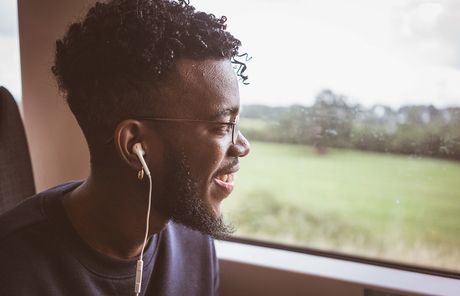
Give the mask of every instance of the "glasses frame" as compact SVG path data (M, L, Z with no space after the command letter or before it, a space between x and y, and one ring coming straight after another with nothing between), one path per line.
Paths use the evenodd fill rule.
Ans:
M238 137L239 129L239 116L236 116L234 121L227 122L219 121L205 120L197 119L193 119L171 118L160 118L145 116L141 116L143 117L135 117L131 119L142 120L150 121L169 122L189 122L213 124L229 125L232 129L232 144L235 145ZM107 142L113 141L113 137L112 136Z

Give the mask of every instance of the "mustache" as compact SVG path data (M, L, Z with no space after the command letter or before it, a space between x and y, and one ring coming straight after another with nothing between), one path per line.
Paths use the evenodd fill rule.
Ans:
M239 160L238 158L234 158L229 164L227 164L220 169L216 172L215 176L230 172L231 171L232 171L237 167L239 166Z

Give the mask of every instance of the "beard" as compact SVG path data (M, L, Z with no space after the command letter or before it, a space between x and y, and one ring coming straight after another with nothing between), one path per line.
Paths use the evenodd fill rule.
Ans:
M172 220L189 228L210 236L216 239L228 238L235 231L233 225L225 223L222 215L216 217L208 204L199 196L200 192L205 192L200 190L199 182L194 177L191 172L189 163L183 149L175 150L170 146L171 149L165 154L165 170L163 189L159 197L152 200L154 207Z

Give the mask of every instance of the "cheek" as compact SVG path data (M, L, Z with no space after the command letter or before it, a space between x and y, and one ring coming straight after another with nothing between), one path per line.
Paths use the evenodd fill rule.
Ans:
M220 167L223 160L225 156L225 152L221 146L215 144L210 146L209 143L206 147L202 147L198 149L196 149L192 160L191 158L191 164L192 170L199 179L199 180L204 182L209 181L214 174Z

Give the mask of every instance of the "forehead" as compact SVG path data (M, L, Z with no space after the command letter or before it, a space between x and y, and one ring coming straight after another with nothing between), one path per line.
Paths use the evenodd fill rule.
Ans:
M230 60L204 60L200 61L188 59L181 59L176 62L176 67L172 79L173 82L168 91L168 96L171 104L167 104L175 110L167 110L177 116L189 118L209 119L223 115L236 114L239 109L240 99L237 79Z

